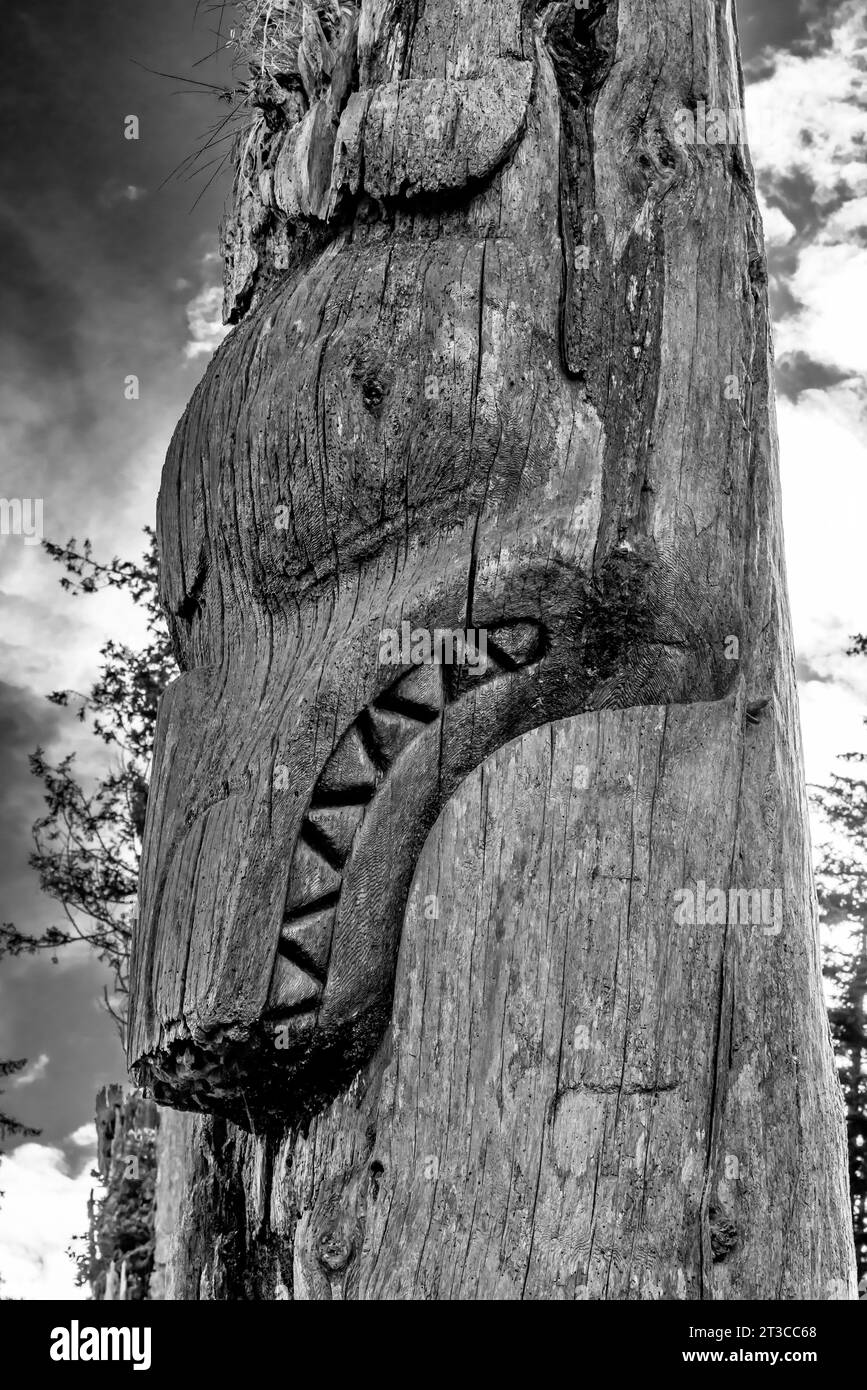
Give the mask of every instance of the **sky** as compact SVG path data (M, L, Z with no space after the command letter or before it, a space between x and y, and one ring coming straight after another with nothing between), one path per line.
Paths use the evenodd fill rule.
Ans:
M229 186L226 172L206 189L212 167L190 182L168 177L228 109L216 96L146 69L217 83L229 80L225 53L215 59L217 6L180 0L9 0L4 11L6 78L0 94L0 236L4 249L0 296L0 496L43 499L43 533L52 541L89 537L99 557L140 555L143 526L153 523L160 470L172 430L220 337L217 227ZM862 0L740 0L738 10L747 81L747 111L768 243L788 564L808 782L824 784L846 750L867 750L867 660L845 657L851 634L867 630L864 533L867 516L867 333L867 16ZM0 1057L28 1057L28 1069L6 1082L1 1107L43 1131L38 1139L8 1144L0 1173L0 1269L6 1294L25 1299L76 1296L67 1246L84 1229L95 1155L94 1096L100 1086L124 1078L124 1063L112 1022L101 1005L105 977L85 949L68 949L55 967L47 960L0 961ZM37 932L58 919L28 866L32 823L43 807L27 758L38 743L54 758L74 749L85 774L98 772L104 754L68 713L46 702L50 690L89 688L106 638L135 639L135 617L118 594L76 600L58 589L59 567L21 536L0 536L0 919ZM123 138L128 115L139 118L139 140ZM125 399L125 378L139 377L139 400Z

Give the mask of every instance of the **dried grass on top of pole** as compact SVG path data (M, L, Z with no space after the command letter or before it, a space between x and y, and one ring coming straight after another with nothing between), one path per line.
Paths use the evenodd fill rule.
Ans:
M313 100L320 89L323 76L329 73L345 41L354 30L360 6L353 0L239 0L237 7L239 22L235 29L234 42L238 55L255 77L284 90L291 90L294 80L300 81L308 100Z

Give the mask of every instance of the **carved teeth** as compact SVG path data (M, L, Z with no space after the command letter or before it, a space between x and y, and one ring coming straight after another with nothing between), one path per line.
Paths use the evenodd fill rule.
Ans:
M309 901L298 908L286 911L284 915L284 921L289 924L299 921L306 921L316 915L334 909L338 906L340 898L340 889L318 899Z
M406 746L416 738L420 732L419 721L391 710L374 707L366 711L379 762L387 767L396 759Z
M329 908L298 920L285 926L280 943L280 954L324 984L330 952L335 916L335 908Z
M295 913L322 898L339 891L341 880L340 874L322 855L319 850L311 846L305 839L300 838L293 857L286 907L286 912Z
M415 669L400 680L377 703L379 708L392 710L423 723L430 723L439 715L444 703L442 668L438 665L426 664Z
M286 1013L308 1009L318 1003L322 993L322 984L305 970L278 953L272 984L269 1003L273 1010Z
M346 805L311 809L302 834L320 846L325 858L336 868L342 868L351 850L355 837L364 817L365 805Z
M365 747L356 723L350 727L329 759L319 778L314 803L327 804L339 798L342 804L363 804L370 799L378 780L377 769Z
M533 622L518 622L488 631L486 667L443 668L437 665L422 665L403 676L372 705L362 710L342 738L321 772L293 855L284 918L270 994L270 1009L278 1015L312 1010L320 1000L326 978L344 868L365 815L366 807L393 762L442 712L447 699L456 698L465 680L493 678L539 659L543 649L543 628Z

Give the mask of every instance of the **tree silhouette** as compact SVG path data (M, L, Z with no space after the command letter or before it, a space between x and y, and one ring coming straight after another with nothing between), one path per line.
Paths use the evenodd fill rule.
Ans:
M0 955L49 953L55 959L60 948L84 940L112 972L114 1000L105 989L105 1001L123 1037L130 939L134 916L141 841L147 802L147 774L158 702L163 688L176 669L158 598L156 545L153 532L146 527L147 547L139 563L114 557L107 565L94 560L89 539L79 545L73 537L65 547L44 541L45 550L66 570L60 585L75 597L110 589L121 590L146 614L147 639L141 648L110 640L101 649L102 666L88 694L58 690L47 696L57 707L71 708L113 752L109 769L89 788L79 774L74 753L53 764L38 747L30 758L31 769L43 784L47 812L33 824L34 849L30 859L43 891L60 904L65 921L34 936L7 922L0 926Z
M5 1139L11 1137L32 1138L38 1136L41 1131L25 1125L0 1111L0 1138ZM0 1061L0 1078L5 1078L16 1074L22 1071L26 1065L26 1058L16 1060ZM0 1089L0 1096L4 1091Z

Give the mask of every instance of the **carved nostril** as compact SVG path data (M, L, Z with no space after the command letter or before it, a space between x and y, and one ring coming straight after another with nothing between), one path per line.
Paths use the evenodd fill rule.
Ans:
M333 1275L339 1273L346 1269L354 1253L355 1241L352 1235L334 1222L321 1231L317 1238L316 1245L317 1258L325 1270Z
M365 408L371 413L375 415L380 412L385 393L385 388L382 382L376 377L370 377L362 384L362 398Z
M393 373L387 362L376 349L365 348L358 352L351 373L352 380L359 387L364 407L370 414L377 416L381 413L384 400L391 388L393 380Z

